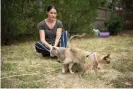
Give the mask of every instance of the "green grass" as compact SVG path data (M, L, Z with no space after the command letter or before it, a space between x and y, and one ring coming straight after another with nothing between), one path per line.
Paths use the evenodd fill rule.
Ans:
M127 35L112 36L105 38L91 38L78 40L74 40L70 43L73 45L84 50L105 53L110 52L112 60L110 65L106 66L107 67L99 72L100 78L95 75L94 73L90 73L84 76L83 78L79 77L79 73L73 74L62 74L61 71L61 64L56 61L56 58L44 57L40 54L36 52L34 47L35 41L28 42L6 46L2 46L1 49L2 60L1 61L1 87L4 88L56 88L106 88L129 88L133 87L133 38L132 34L130 35L125 34Z

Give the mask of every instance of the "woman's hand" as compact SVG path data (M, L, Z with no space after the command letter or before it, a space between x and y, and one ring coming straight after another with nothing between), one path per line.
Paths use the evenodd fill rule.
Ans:
M52 54L52 50L54 49L55 50L56 49L57 51L58 47L52 46L51 45L50 52L50 56L53 57L55 56Z

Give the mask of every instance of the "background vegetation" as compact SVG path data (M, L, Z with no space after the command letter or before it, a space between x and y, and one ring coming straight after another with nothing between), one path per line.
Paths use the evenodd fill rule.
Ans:
M105 22L105 26L107 26L108 30L109 31L111 35L116 35L123 31L124 27L124 21L122 17L114 15L112 15L111 19L106 21Z
M63 22L64 28L64 30L66 30L72 34L75 33L81 33L85 32L91 34L92 34L93 22L94 22L97 15L97 8L99 7L114 8L114 6L123 6L123 8L132 8L132 4L130 4L131 0L89 0L47 0L18 0L20 1L12 0L2 0L1 3L2 7L1 11L2 11L1 25L2 39L2 44L8 44L8 41L13 40L17 40L26 38L26 39L32 36L33 39L38 38L38 34L37 23L38 23L45 18L46 18L46 9L48 5L53 4L57 7L58 15L58 19L59 19Z
M91 32L90 29L92 26L91 24L94 20L97 14L96 15L96 10L100 5L100 0L83 0L85 1L77 0L21 0L17 1L13 0L2 0L2 20L1 18L2 24L2 31L1 29L2 35L2 44L8 44L6 43L10 40L15 40L24 39L24 38L33 36L34 38L38 37L38 33L37 24L38 23L45 18L46 18L46 9L48 5L53 4L57 7L58 15L58 19L59 19L63 22L64 28L64 30L67 30L73 32L77 32L77 33L86 31L87 33Z

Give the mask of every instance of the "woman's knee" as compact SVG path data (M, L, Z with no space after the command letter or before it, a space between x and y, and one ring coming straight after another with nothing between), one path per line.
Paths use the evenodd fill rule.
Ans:
M35 48L38 53L41 53L41 50L39 48L39 43L37 41L35 44Z
M37 52L42 53L49 53L49 49L44 45L40 42L36 42L38 43L35 43L35 48Z

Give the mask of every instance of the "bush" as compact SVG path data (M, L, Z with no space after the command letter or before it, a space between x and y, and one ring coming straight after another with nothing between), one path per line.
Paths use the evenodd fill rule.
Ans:
M53 4L57 7L57 11L58 13L57 18L62 21L64 29L71 33L71 32L82 33L88 33L92 34L92 28L90 24L94 22L97 15L97 9L100 5L101 0L84 0L84 2L80 0L40 0L21 0L17 1L11 0L2 0L2 21L1 19L2 25L2 44L8 44L8 41L13 40L18 40L22 38L22 39L24 38L20 35L26 36L30 36L24 34L29 34L37 38L39 33L38 34L37 24L42 20L47 17L46 12L45 12L48 5ZM26 38L29 39L29 37Z
M124 22L122 17L113 15L111 19L105 22L105 26L107 26L108 30L109 31L111 35L116 35L122 31L123 30Z

